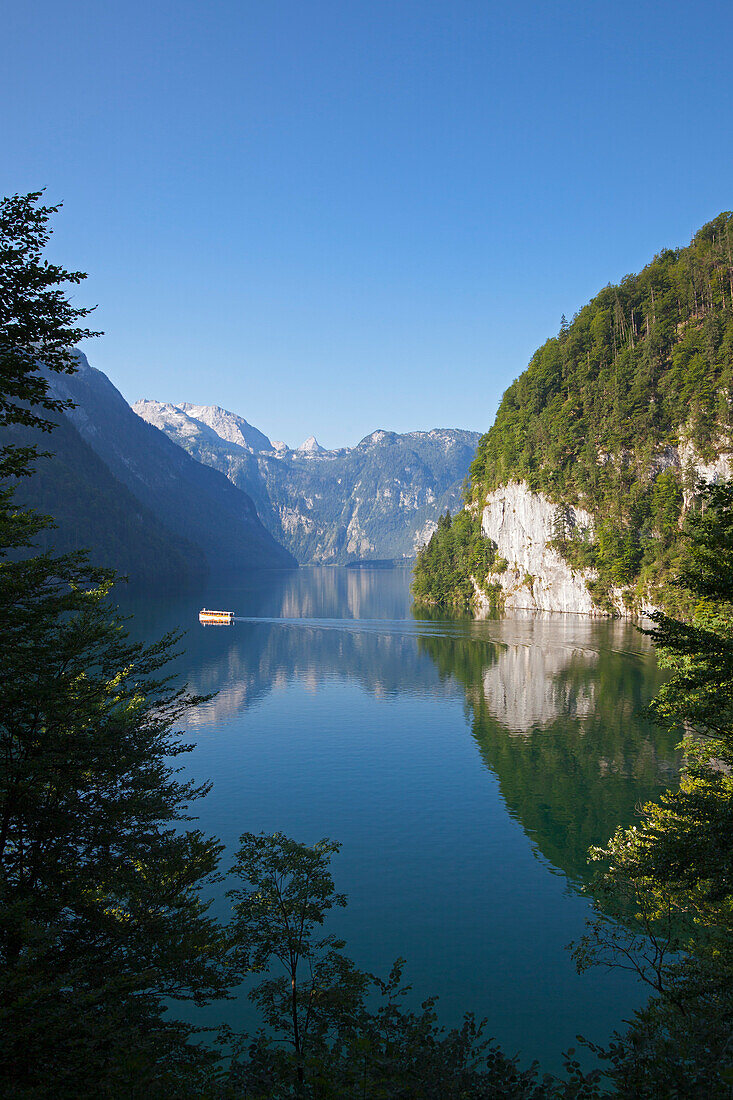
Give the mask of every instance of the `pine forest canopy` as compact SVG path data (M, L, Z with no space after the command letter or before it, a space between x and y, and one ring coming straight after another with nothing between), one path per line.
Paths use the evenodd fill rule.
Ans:
M608 285L534 354L527 368L505 393L492 428L481 438L471 470L466 500L476 528L486 494L509 481L522 481L557 504L560 521L565 508L576 505L590 511L596 522L594 539L570 538L559 521L556 542L572 566L597 570L593 596L602 607L610 586L629 586L631 603L649 599L668 604L675 599L667 584L678 554L681 517L694 488L695 474L689 463L664 460L665 444L681 448L681 453L711 463L729 445L733 416L733 214L722 213L698 232L688 247L662 250L639 274L626 276L617 287ZM436 546L417 563L418 596L440 602L441 581L428 559L438 552ZM449 602L466 605L464 598L454 585ZM433 539L446 538L446 526Z

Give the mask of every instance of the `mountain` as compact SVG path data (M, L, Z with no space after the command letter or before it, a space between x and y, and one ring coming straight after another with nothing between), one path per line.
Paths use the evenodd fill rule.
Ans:
M479 438L477 433L451 429L401 434L377 430L352 448L325 450L312 435L297 451L272 441L234 414L212 406L173 405L145 399L132 406L141 418L158 428L200 462L223 472L233 483L252 497L264 526L302 563L341 564L359 560L410 559L430 536L441 513L459 506L462 486Z
M19 487L20 500L58 517L58 530L46 536L58 550L89 546L96 559L145 580L161 577L180 584L202 577L208 569L227 573L249 569L292 567L295 560L264 530L251 499L216 471L197 463L163 433L140 420L103 373L90 367L84 355L78 354L78 371L72 375L48 375L51 392L55 397L70 398L76 406L61 417L58 429L49 436L35 437L42 449L53 451L53 458L40 460L37 474Z
M313 454L321 454L325 453L325 449L319 444L314 436L310 436L301 446L298 451Z
M54 517L55 526L42 531L33 541L38 550L65 553L83 548L88 549L92 563L106 565L141 586L164 582L167 588L186 588L203 580L207 572L205 556L200 547L168 530L153 511L143 505L111 471L82 437L67 416L60 415L52 435L48 435L18 427L7 429L8 439L20 446L35 446L40 450L54 453L36 460L34 476L19 480L14 497L19 505Z
M207 425L217 436L226 441L242 447L253 452L273 450L273 445L267 437L241 417L235 415L217 406L206 406L183 404L179 408L191 418Z
M697 479L730 478L733 469L733 216L726 212L702 228L687 247L663 250L643 271L604 289L534 355L528 367L505 393L493 425L481 439L471 468L466 517L458 524L445 523L416 563L415 591L420 600L485 609L492 605L590 613L637 613L654 604L674 608L678 595L670 582L681 552L680 526L688 509L694 506Z

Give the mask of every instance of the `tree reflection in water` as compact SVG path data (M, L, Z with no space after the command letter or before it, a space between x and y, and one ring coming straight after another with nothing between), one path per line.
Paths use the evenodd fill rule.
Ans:
M463 637L420 637L417 647L432 657L441 677L461 683L471 717L472 732L482 759L497 777L509 813L519 821L539 852L577 885L588 878L587 851L590 846L604 843L618 824L632 823L637 807L673 783L679 771L678 736L653 728L642 714L660 679L650 645L630 624L559 616L551 618L503 619L490 624L493 640L484 640L469 632Z

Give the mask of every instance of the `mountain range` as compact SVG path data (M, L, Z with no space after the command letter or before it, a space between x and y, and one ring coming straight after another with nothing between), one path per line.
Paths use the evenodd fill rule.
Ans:
M341 564L366 560L410 560L435 529L440 513L460 507L462 487L479 438L477 433L455 429L439 429L401 434L377 429L352 448L325 449L312 436L297 450L272 440L241 417L219 407L143 400L133 406L136 413L199 461L226 474L232 483L250 495L267 530L302 563Z
M52 396L73 401L75 407L59 415L56 429L49 435L13 428L14 441L32 443L51 454L38 460L35 475L18 483L17 502L54 516L56 527L41 535L40 546L62 552L87 547L96 563L108 565L142 583L165 581L176 586L199 581L209 570L229 574L251 569L295 567L294 558L264 529L251 498L220 473L201 464L135 414L104 373L91 367L83 354L78 352L78 370L72 375L47 374Z

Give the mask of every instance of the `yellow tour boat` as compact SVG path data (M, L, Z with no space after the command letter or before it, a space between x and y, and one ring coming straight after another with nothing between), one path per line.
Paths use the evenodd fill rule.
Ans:
M231 625L234 618L234 611L226 611L210 610L203 608L199 613L199 622L205 625Z

